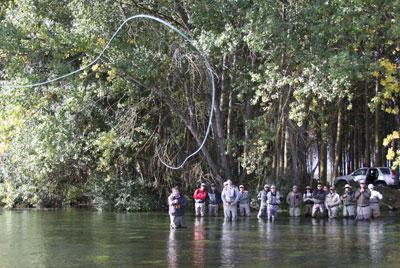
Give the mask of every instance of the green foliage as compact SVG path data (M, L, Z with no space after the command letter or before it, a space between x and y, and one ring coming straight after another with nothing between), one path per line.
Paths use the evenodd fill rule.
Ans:
M206 52L213 65L218 87L218 103L221 107L221 125L226 153L233 177L239 177L244 170L248 181L272 176L275 153L286 125L316 144L316 136L326 140L339 101L345 103L348 112L354 109L353 101L364 94L364 83L371 86L378 79L383 90L372 99L372 108L378 105L389 113L398 114L398 68L394 63L399 51L399 23L400 5L398 1L244 1L231 0L215 1L98 1L15 0L0 2L0 80L23 84L41 81L86 66L102 49L113 32L126 17L141 13L150 13L164 18L181 28L187 27L199 46ZM190 192L197 180L216 181L222 176L221 157L213 135L207 144L207 149L218 170L212 170L210 163L196 157L185 169L174 172L165 168L158 160L159 156L171 163L178 162L198 145L192 133L202 133L206 126L209 102L208 81L198 56L177 36L153 22L141 21L128 24L99 62L78 75L44 87L20 89L0 88L0 146L2 177L0 201L7 206L64 206L83 197L88 198L98 207L122 210L148 210L160 205L171 185L177 183ZM294 175L275 179L284 189L297 179ZM226 107L229 95L231 103L230 113ZM185 21L181 13L186 11L189 20ZM177 8L177 2L183 4L183 11ZM227 81L222 89L222 79Z

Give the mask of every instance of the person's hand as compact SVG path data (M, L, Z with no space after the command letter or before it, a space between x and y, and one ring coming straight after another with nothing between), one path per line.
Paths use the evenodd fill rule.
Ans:
M365 189L364 188L360 188L360 191L361 193L365 191Z

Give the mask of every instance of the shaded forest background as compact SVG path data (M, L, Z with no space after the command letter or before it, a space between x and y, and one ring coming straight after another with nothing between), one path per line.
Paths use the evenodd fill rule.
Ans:
M210 85L204 64L194 50L173 32L152 21L133 21L117 36L111 47L96 65L73 77L46 86L31 88L0 88L0 138L1 168L0 201L7 207L23 206L54 207L86 202L98 207L126 210L148 210L158 207L173 184L180 184L185 192L190 193L199 181L220 183L227 178L247 185L254 191L266 182L278 184L283 190L293 184L307 185L315 177L329 184L338 175L346 174L362 166L392 166L395 170L400 164L398 146L399 133L400 1L370 0L323 1L259 0L175 0L157 1L117 0L113 1L7 0L0 3L0 80L23 84L32 83L52 78L84 66L97 56L120 23L130 16L143 13L159 17L186 31L207 54L214 71L217 88L216 103L211 135L202 151L181 169L176 171L165 168L160 159L172 164L180 162L198 146L205 132L210 106Z

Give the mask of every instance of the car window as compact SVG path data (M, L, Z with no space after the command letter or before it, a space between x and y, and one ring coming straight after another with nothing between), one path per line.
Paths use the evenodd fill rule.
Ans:
M379 168L382 173L382 174L389 175L391 174L391 172L390 168Z
M354 176L365 175L367 170L368 169L363 168L361 169L356 170L353 174Z

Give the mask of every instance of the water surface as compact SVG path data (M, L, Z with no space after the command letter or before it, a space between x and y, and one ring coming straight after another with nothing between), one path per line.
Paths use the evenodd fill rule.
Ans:
M293 219L282 217L274 223L260 222L255 218L239 220L235 223L223 224L223 218L205 218L201 220L190 217L186 218L187 229L173 231L169 230L169 219L166 213L134 213L130 214L70 209L66 210L0 210L0 267L190 267L360 267L400 267L400 217L395 215L384 217L378 221L356 223L352 220L331 220Z

